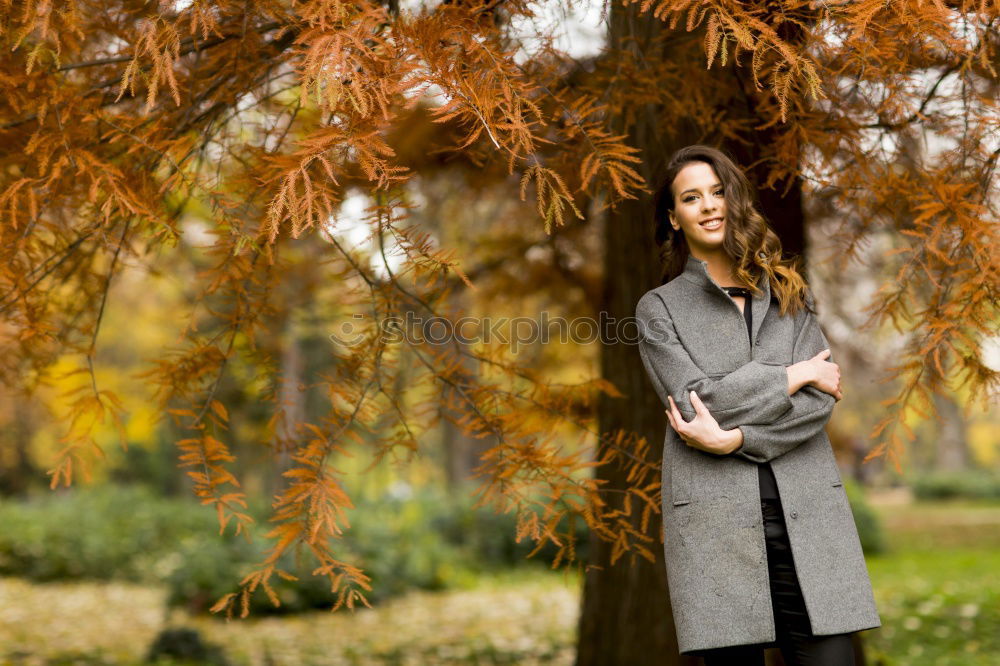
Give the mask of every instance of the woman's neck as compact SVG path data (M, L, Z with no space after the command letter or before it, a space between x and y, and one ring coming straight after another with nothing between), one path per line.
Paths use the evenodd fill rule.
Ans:
M733 265L728 256L722 253L716 253L701 255L696 254L692 252L692 255L701 260L707 262L707 270L710 276L720 287L731 286L747 287L747 285L740 284L733 276Z

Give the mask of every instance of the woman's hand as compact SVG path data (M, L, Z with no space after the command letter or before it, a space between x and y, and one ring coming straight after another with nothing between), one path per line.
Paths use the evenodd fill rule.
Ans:
M742 432L737 428L729 431L723 430L707 408L697 395L695 391L691 391L691 401L696 413L695 417L689 422L685 421L673 400L672 396L668 396L670 407L666 412L671 426L687 445L714 454L727 454L737 449L742 443Z
M840 366L834 362L825 360L830 356L830 349L824 349L811 359L795 364L803 367L803 374L807 378L805 383L813 386L835 397L838 402L842 397L840 385Z

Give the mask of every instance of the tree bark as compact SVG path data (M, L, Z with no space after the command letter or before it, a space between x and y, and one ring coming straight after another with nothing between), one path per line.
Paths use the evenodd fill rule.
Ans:
M662 545L653 542L654 561L626 556L611 566L611 545L592 535L589 566L585 575L578 635L577 666L669 664L696 665L699 660L679 655L669 598ZM644 292L660 283L661 269L654 237L653 199L649 195L623 202L603 216L604 270L601 309L616 320L634 316L634 306ZM649 460L659 467L662 456L662 439L668 424L663 408L644 371L636 346L605 341L601 348L601 374L626 396L623 400L601 396L597 408L599 431L603 434L621 428L635 431L650 440ZM653 188L674 146L665 146L661 132L662 118L655 108L646 108L635 114L631 122L622 117L612 119L613 131L630 135L631 145L642 149L643 162L636 167ZM657 34L667 27L649 13L639 15L635 5L625 7L616 3L610 9L609 45L614 49L630 47L648 52ZM597 467L596 474L611 491L606 499L609 511L620 508L621 494L613 491L629 487L625 472L614 464ZM662 524L658 515L648 524L649 533L661 534Z
M610 565L610 545L592 536L590 566L585 576L578 639L577 666L612 664L649 665L698 664L700 659L679 656L670 605L662 547L655 547L656 562L624 558ZM775 189L760 189L769 168L761 160L777 129L751 132L737 141L703 136L692 118L663 118L662 109L646 108L612 120L614 132L628 135L632 145L642 150L643 163L638 168L653 189L658 185L671 152L693 142L715 144L729 152L758 189L761 211L781 239L785 254L803 254L805 237L801 182L794 182L783 195L786 183L778 183ZM634 306L643 293L659 284L661 270L654 238L655 225L652 196L624 202L604 216L604 284L601 309L617 320L634 315ZM653 443L649 455L660 465L665 427L669 427L664 408L646 376L636 346L612 343L602 345L601 376L613 383L627 396L623 399L602 397L598 405L599 430L602 434L621 428L636 431ZM666 24L631 7L614 6L611 10L609 37L610 47L644 49L647 57L670 57L670 53L650 53L651 43ZM751 120L749 127L760 124L755 114L757 93L742 73L729 68L720 72L714 84L735 92L723 103L728 114L740 114ZM605 465L595 471L611 491L627 489L628 482L621 468ZM769 650L766 658L770 664L783 664L779 651ZM659 517L648 526L651 533L660 533L662 526ZM607 500L613 510L619 493L611 492ZM863 662L861 643L857 640L856 648Z
M937 429L935 440L935 469L943 471L958 471L968 469L971 465L970 449L966 436L966 420L961 407L949 391L944 395L934 393L931 397L939 418L936 423L930 424ZM947 386L945 381L941 379L942 385Z
M654 543L651 548L656 556L654 563L637 556L632 562L626 556L611 566L611 544L591 536L589 569L585 574L576 666L616 664L697 664L697 660L679 657L668 592L662 545ZM652 204L648 197L627 202L605 219L605 273L602 309L617 320L633 316L635 303L644 292L658 283L660 268L653 241ZM616 385L625 395L624 399L601 397L598 406L599 431L605 433L620 428L637 431L652 442L649 452L651 462L659 466L666 418L658 397L645 374L635 344L602 344L601 375ZM627 488L628 482L622 469L612 465L597 468L597 475L612 490ZM607 498L609 511L620 508L620 494L612 492ZM648 525L649 533L660 534L661 524L658 514Z

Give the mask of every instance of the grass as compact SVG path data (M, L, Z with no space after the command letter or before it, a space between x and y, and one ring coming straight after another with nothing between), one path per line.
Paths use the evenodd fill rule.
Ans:
M872 663L878 665L991 666L1000 662L1000 551L1000 504L976 501L951 501L947 502L917 502L908 505L876 507L886 531L889 551L883 555L867 558L883 626L866 633Z
M208 641L223 647L232 664L252 666L370 664L572 664L580 586L577 576L527 568L480 579L473 588L442 593L418 592L354 612L312 613L291 617L226 621L164 611L164 590L116 583L65 583L35 584L16 579L0 579L0 598L17 601L0 605L0 663L30 666L112 666L140 663L157 633L166 626L196 627ZM966 502L875 507L887 528L888 553L868 558L883 627L865 632L871 664L879 666L976 666L1000 662L1000 504Z
M945 551L910 551L869 559L869 569L876 586L876 600L884 625L880 628L866 633L872 664L890 665L985 666L1000 663L1000 563L1000 552L973 548L964 548Z

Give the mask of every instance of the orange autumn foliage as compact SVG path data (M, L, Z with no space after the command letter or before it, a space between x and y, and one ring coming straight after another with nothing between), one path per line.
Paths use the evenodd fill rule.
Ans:
M454 142L427 148L518 175L521 199L533 196L539 220L550 233L594 202L599 209L649 191L635 167L643 158L607 121L653 105L669 119L686 116L704 131L732 135L740 118L702 112L720 67L745 70L762 93L759 114L780 128L779 140L765 149L772 183L797 177L843 215L843 262L873 234L890 232L901 241L891 260L895 274L871 305L872 324L886 320L913 331L894 369L900 388L874 434L882 439L869 455L898 456L908 412L926 412L941 376L966 384L976 396L996 395L998 372L982 363L982 338L996 334L1000 244L997 237L997 2L753 1L648 0L641 7L666 21L665 39L690 41L690 59L666 60L632 50L607 51L583 65L545 41L527 60L511 25L536 18L537 3L447 2L417 9L369 2L192 2L180 9L122 2L3 1L0 121L1 378L9 384L37 385L57 355L71 349L85 354L91 387L71 402L63 448L51 471L52 485L67 484L99 449L93 432L109 418L121 428L121 402L94 379L92 362L110 285L123 260L181 243L181 217L192 200L208 210L213 266L197 275L198 302L207 315L143 374L158 388L161 410L191 432L177 443L198 496L239 533L251 520L226 438L229 415L216 393L233 357L255 353L256 336L270 329L281 306L272 299L295 243L319 238L330 246L326 279L341 285L341 303L371 312L363 341L337 358L337 374L322 381L330 409L321 421L285 424L294 435L269 439L293 452L286 487L273 504L272 550L265 561L213 609L247 612L249 594L260 586L277 602L269 583L282 552L304 544L342 606L365 602L368 576L333 552L351 503L328 462L351 446L376 443L375 458L420 449L420 434L435 423L424 406L402 402L396 381L400 373L461 416L454 423L472 436L496 438L481 465L483 499L518 511L520 536L561 546L556 564L575 560L573 525L558 533L561 517L574 515L614 545L614 559L631 552L652 558L652 537L627 518L640 511L642 529L659 508L659 470L643 462L649 442L628 432L598 433L579 410L591 410L599 394L619 395L600 377L574 385L555 384L500 349L410 343L405 358L382 334L382 323L406 308L455 320L447 299L457 283L474 288L459 259L406 219L411 204L403 187L416 173L399 159L387 135L425 108ZM383 270L329 231L349 188L360 188L375 202L365 213ZM621 510L607 511L600 482L586 471L615 460L629 468L633 483ZM933 158L914 159L903 147L920 131L937 141ZM555 428L568 422L579 428L581 444L568 453ZM382 243L387 236L403 255L402 267L391 269ZM598 439L607 455L598 461L583 442ZM396 415L398 427L372 429L386 413ZM469 373L462 362L471 356L489 372ZM286 417L275 400L272 435Z

